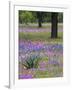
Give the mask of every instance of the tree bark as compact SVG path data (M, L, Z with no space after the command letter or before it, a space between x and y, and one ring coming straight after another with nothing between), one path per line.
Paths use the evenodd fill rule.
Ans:
M37 12L38 24L39 29L41 26L42 28L42 13L41 12Z
M57 38L58 36L58 13L54 13L54 11L51 16L51 20L52 18L51 23L52 23L51 30L51 38Z

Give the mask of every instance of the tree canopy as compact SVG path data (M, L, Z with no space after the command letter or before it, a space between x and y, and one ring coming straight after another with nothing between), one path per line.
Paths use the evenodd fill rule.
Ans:
M36 11L25 11L19 10L19 23L25 23L26 24L31 23L35 23L39 22L44 23L50 23L51 21L51 16L52 12L42 12L38 11L40 12ZM58 16L58 22L61 23L63 22L63 13L60 13L59 11Z

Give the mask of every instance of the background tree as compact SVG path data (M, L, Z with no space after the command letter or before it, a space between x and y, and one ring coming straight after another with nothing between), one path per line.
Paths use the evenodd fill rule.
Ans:
M59 23L63 23L63 13L58 13L58 21Z
M37 12L38 23L38 27L42 27L42 12Z
M20 23L25 23L26 24L31 23L31 22L33 18L32 12L25 11L21 11L19 17Z
M28 22L31 23L39 23L40 22L42 26L42 23L51 23L51 19L52 21L51 16L51 12L46 12L32 11L25 11L19 10L19 23L25 23L25 20L28 24ZM58 23L62 23L63 21L63 13L58 13Z

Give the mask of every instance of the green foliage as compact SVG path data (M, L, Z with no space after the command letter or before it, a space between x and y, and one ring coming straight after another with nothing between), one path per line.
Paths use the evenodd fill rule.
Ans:
M38 67L38 63L40 59L41 61L41 57L35 55L31 55L33 56L29 56L31 57L27 60L26 60L24 64L23 64L27 69L36 68Z
M19 18L19 22L22 23L28 24L28 23L32 21L33 17L31 12L25 11L24 12L20 12Z
M58 16L58 22L63 22L63 13L59 13Z
M33 23L38 23L38 14L37 13L39 12L35 11L25 11L19 10L19 23L26 23L24 24ZM52 22L51 21L51 12L40 12L41 14L42 21L41 19L42 23ZM63 13L58 13L58 22L63 22Z
M51 12L42 12L42 22L51 22Z

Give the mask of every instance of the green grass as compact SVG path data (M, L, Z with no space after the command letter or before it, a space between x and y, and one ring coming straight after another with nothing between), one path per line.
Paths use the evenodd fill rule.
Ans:
M47 78L51 76L48 71L37 70L35 76L35 78L46 78L47 76Z
M55 70L52 72L47 71L49 70L44 71L40 70L37 70L35 74L35 78L46 78L50 77L48 78L53 77L59 77L58 73L60 72L61 73L63 71ZM61 76L62 78L62 75Z
M25 32L20 32L19 35L19 39L22 40L29 40L34 41L38 40L42 41L55 42L53 41L62 42L63 38L63 33L62 32L58 32L58 38L55 39L51 39L51 33L49 32L27 32L23 33Z

